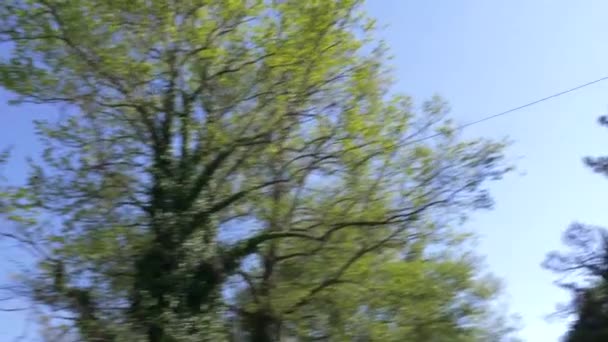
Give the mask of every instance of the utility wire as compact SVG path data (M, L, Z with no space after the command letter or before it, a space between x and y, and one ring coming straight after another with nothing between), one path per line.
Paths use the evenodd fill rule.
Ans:
M514 112L537 104L572 92L601 82L607 80L608 80L608 76L604 76L604 77L585 83L551 95L516 107L509 109L505 111L483 117L477 120L460 125L456 127L456 130L462 130L465 128L509 114ZM432 135L424 137L414 142L424 141L441 135L444 133L437 133Z

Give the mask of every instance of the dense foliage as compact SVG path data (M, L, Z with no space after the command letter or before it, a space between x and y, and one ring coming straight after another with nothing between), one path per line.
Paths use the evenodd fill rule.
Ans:
M564 341L572 342L602 341L608 338L608 312L605 307L608 302L608 233L605 229L576 223L570 226L564 235L564 242L571 249L568 253L560 252L553 252L548 255L544 265L548 269L561 275L558 285L572 292L573 300L562 309L563 313L574 318L569 330L564 337Z
M446 105L437 97L416 110L408 96L391 96L383 46L372 39L374 23L363 14L358 0L68 0L7 0L0 3L0 40L10 45L10 57L0 61L0 85L16 94L16 103L58 104L63 112L59 120L37 122L37 133L46 148L38 162L32 162L29 183L23 187L8 187L7 215L16 228L4 236L16 238L33 252L38 268L21 278L22 292L47 311L46 324L68 330L66 337L86 341L273 341L293 339L301 341L500 341L511 332L491 304L498 288L495 281L483 275L479 261L468 249L469 235L458 227L468 211L492 206L483 184L504 174L501 142L460 140L445 117Z

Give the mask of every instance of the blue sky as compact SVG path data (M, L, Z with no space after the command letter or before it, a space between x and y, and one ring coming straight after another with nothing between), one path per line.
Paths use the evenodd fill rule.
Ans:
M462 123L525 103L600 77L608 75L608 46L606 42L608 1L524 0L498 1L476 0L433 0L421 1L381 0L369 2L368 8L381 24L387 25L382 34L392 49L398 89L421 101L437 92L451 103L453 116ZM520 171L491 186L496 202L495 210L478 214L469 225L482 235L480 252L486 255L489 268L506 281L506 297L512 310L520 314L524 325L521 335L526 341L555 341L564 331L566 322L548 322L544 317L552 312L556 303L567 300L567 294L552 285L553 276L539 267L547 251L560 248L560 233L574 220L597 224L608 224L605 204L608 197L608 181L584 167L581 161L583 156L608 154L608 131L596 124L597 117L608 112L608 81L467 129L465 135L501 138L507 136L515 141L508 153Z
M608 75L608 44L604 41L608 26L608 1L527 0L496 1L478 0L371 0L367 6L371 14L387 27L381 33L391 47L398 91L406 93L421 101L439 93L451 103L453 116L462 124L600 77ZM527 341L555 341L564 331L566 323L562 321L548 322L545 318L558 302L567 300L567 294L552 285L553 276L539 266L548 251L561 248L560 233L574 220L597 224L608 224L604 201L608 196L608 181L586 169L581 162L583 156L608 154L608 131L596 124L597 116L608 113L608 81L467 129L466 136L509 137L514 141L508 156L517 164L518 172L490 186L497 203L493 211L476 214L468 225L482 236L479 253L486 255L489 269L505 280L507 301L511 310L522 317L523 329L520 335ZM15 158L7 172L11 180L21 179L25 170L22 161L25 155L36 154L38 146L32 135L31 119L52 115L50 108L27 106L15 108L4 105L8 94L0 92L0 146L15 145ZM0 313L0 341L6 341L22 331L24 315Z

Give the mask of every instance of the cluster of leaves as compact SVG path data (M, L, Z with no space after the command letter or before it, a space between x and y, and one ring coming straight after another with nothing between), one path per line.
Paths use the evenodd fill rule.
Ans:
M563 242L569 248L569 252L559 252L555 251L548 254L544 264L545 268L562 276L556 284L572 292L573 298L571 302L560 310L567 316L574 316L574 320L564 338L565 342L581 342L602 341L608 339L608 232L605 228L578 223L574 223L566 231L563 236ZM604 157L593 158L585 158L585 164L595 172L604 175L608 175L608 158ZM600 117L599 123L604 126L608 125L608 117Z
M544 267L562 276L558 282L558 285L572 292L573 298L571 302L560 310L562 314L575 317L568 332L564 337L564 341L571 342L602 341L608 338L608 312L607 308L608 298L608 231L602 228L576 223L570 226L564 235L564 243L571 249L568 253L558 252L550 252L545 261Z
M499 341L511 332L497 321L490 303L497 291L495 283L482 276L478 261L467 250L468 235L458 229L458 223L468 211L492 206L483 184L488 180L500 178L507 169L501 161L504 144L487 141L459 141L446 117L446 106L439 97L427 102L419 113L406 96L389 96L390 80L384 67L384 48L373 44L373 22L362 13L359 0L131 0L4 0L0 5L0 41L11 44L10 58L0 61L0 84L17 95L16 102L60 104L64 115L56 122L37 122L37 133L46 147L40 163L32 163L28 185L11 189L11 216L17 227L13 233L35 256L38 268L22 280L26 295L54 315L46 321L69 329L68 333L84 341L214 341L231 340L276 341L285 339L375 341Z

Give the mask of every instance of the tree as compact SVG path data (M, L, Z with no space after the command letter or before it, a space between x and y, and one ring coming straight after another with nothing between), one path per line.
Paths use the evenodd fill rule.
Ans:
M573 293L573 298L570 304L562 309L566 315L574 315L575 319L564 338L565 341L570 342L600 341L608 338L608 311L606 310L608 301L608 247L608 231L602 228L575 223L571 225L564 235L564 242L573 250L568 253L551 252L543 265L548 269L564 276L557 284Z
M11 217L19 226L12 234L33 251L39 268L22 281L31 299L54 312L84 341L217 341L235 339L234 330L254 341L273 341L285 336L304 339L400 340L410 335L436 340L476 340L489 330L482 324L495 288L481 279L474 259L454 246L465 237L456 224L469 210L490 207L491 202L483 186L487 180L500 178L507 169L502 161L503 143L459 140L453 127L445 118L446 106L438 97L426 103L419 114L406 96L391 96L383 46L373 44L373 24L360 9L360 1L150 0L11 0L0 3L0 40L11 45L10 57L0 63L0 84L18 95L15 101L62 105L63 117L56 122L37 122L37 132L46 147L40 162L33 162L28 185L9 189Z
M565 314L574 316L574 320L563 340L570 342L602 341L608 339L608 232L605 228L579 223L574 223L565 232L563 238L564 243L570 249L567 253L554 251L548 254L543 267L561 275L558 285L572 292L573 299L563 310ZM584 160L586 165L599 174L608 175L608 158L604 157L593 158L589 157ZM601 125L608 126L608 118L603 116L598 120Z

